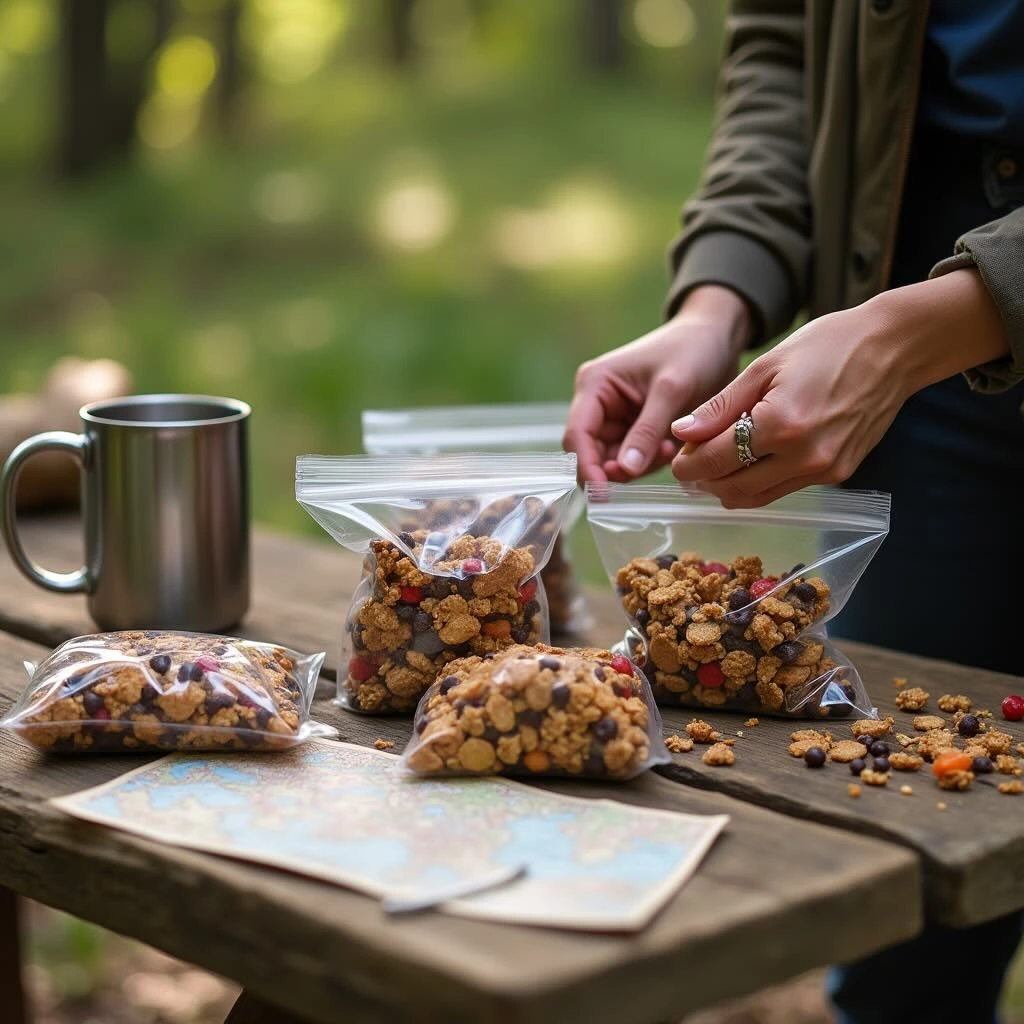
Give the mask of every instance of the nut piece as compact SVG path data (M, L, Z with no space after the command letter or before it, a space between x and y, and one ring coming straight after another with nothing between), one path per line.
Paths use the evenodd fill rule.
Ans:
M945 790L964 791L969 789L975 778L974 772L961 770L948 773L938 779L938 784L940 788Z
M692 751L694 744L694 740L688 737L683 737L676 734L672 734L666 738L665 743L667 749L673 753L682 753Z
M889 761L890 765L893 769L901 771L912 772L920 770L924 763L924 759L919 755L902 751L898 751L889 755Z
M829 751L829 758L839 763L848 763L858 758L864 758L867 754L867 746L855 740L840 740Z
M867 719L855 721L850 728L855 737L868 736L874 738L881 738L890 732L895 720L890 716L879 720Z
M940 710L948 713L961 712L970 712L972 705L971 700L965 695L944 694L938 698L937 704Z
M710 724L701 719L693 719L686 727L686 731L688 735L694 742L704 744L710 744L720 740L720 733L713 728Z
M928 692L919 687L912 687L912 688L901 690L896 697L896 704L899 709L907 711L920 711L925 707L930 696Z
M873 769L865 768L861 773L859 777L862 783L874 786L886 786L889 780L890 776L889 772L880 772Z
M702 759L704 764L711 766L732 766L735 762L735 754L732 748L723 743L714 743L704 754Z

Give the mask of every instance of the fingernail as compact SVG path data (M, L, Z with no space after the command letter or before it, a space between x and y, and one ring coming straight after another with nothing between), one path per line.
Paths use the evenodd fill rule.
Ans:
M687 415L678 419L671 424L671 430L674 432L682 431L687 429L692 426L695 421L695 417L692 415Z
M634 448L630 448L620 455L619 461L622 466L631 472L639 472L644 464L644 457L642 452L638 449Z

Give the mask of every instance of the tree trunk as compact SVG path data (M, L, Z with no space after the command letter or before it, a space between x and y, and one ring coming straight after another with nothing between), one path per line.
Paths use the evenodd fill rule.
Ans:
M61 175L68 178L82 177L95 167L104 156L107 134L105 103L107 76L105 46L106 0L60 0L60 122L58 152L58 169Z
M406 67L412 64L415 58L415 45L411 29L411 17L416 0L388 0L385 11L388 56L391 62L400 67Z
M239 28L243 8L242 0L226 0L219 14L219 71L214 87L213 99L215 114L221 135L226 138L232 138L235 134L237 119L237 102L244 75Z
M621 29L621 0L584 0L582 7L582 37L587 65L600 72L609 72L619 70L624 62L625 51L623 35Z

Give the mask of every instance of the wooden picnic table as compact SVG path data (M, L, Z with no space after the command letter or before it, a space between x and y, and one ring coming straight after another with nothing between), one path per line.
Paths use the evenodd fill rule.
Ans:
M743 728L743 716L701 715L726 733L742 732L733 768L706 768L698 751L675 756L673 764L624 785L545 782L554 790L694 813L729 813L731 822L694 876L647 929L636 935L587 934L497 924L432 913L404 920L387 919L372 898L298 876L160 844L71 819L48 804L47 799L104 782L147 761L145 756L44 757L8 734L0 737L0 886L58 907L239 981L250 996L230 1020L549 1022L581 1019L618 1024L654 1024L827 963L855 959L916 934L924 905L936 919L956 924L980 922L1024 905L1024 805L982 784L966 795L940 793L925 774L907 776L915 795L902 797L894 786L849 799L844 765L813 772L785 753L792 722L762 718L757 728ZM329 654L325 676L335 673L343 613L359 572L359 560L331 544L256 531L254 602L241 634ZM0 558L0 711L24 688L23 661L38 659L49 645L93 630L82 600L43 592L22 578L5 557ZM894 713L892 676L904 676L938 694L961 691L991 709L1015 683L1008 677L846 644L883 712ZM342 739L366 745L385 737L400 747L411 733L408 719L349 715L330 702L334 683L322 682L312 713L338 727ZM45 518L24 523L27 546L53 568L70 568L80 559L80 529L73 518ZM0 888L0 998L14 1006L14 902ZM622 631L622 616L612 596L595 589L588 594L596 623L590 639L605 646ZM666 710L665 733L683 731L691 711Z

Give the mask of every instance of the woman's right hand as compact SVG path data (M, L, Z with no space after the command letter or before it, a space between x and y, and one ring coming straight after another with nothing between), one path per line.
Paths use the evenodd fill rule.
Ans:
M578 454L580 480L625 482L671 462L680 446L670 434L671 423L722 390L737 375L740 354L751 338L752 324L746 303L732 290L716 285L704 285L690 292L677 314L669 321L627 345L580 365L563 442L566 450Z

